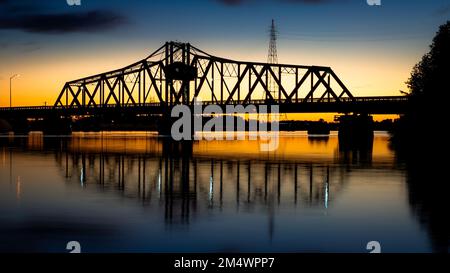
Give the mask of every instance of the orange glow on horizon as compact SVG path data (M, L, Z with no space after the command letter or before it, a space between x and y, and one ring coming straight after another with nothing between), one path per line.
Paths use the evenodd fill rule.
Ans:
M193 154L199 157L203 156L206 157L236 158L236 156L242 159L265 158L269 159L290 160L320 161L327 160L334 161L340 154L337 133L333 131L327 140L319 139L309 138L306 132L280 132L280 140L278 149L271 152L262 152L260 148L261 143L265 143L265 141L257 140L246 140L220 141L216 140L210 141L205 140L193 142ZM74 133L71 143L69 147L72 151L99 152L144 153L157 154L162 152L162 143L156 138L150 137L152 134L140 132L106 132L102 133ZM386 143L386 139L390 137L385 134L375 134L372 155L375 162L377 160L388 161L392 160L392 153ZM43 137L40 133L39 137Z

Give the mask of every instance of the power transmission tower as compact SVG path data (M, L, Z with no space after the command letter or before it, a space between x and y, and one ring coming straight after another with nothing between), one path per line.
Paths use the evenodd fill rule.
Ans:
M277 48L276 43L277 39L277 35L278 33L276 29L274 20L272 18L272 21L270 29L270 40L269 45L268 58L267 60L269 64L278 64ZM269 73L268 78L268 89L274 99L278 98L278 90L279 88L277 84L273 79L271 75ZM273 68L274 72L278 72L277 68Z

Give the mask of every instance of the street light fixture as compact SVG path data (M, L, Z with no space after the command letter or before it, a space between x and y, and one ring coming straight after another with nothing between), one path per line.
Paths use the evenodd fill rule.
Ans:
M19 74L14 74L14 75L10 77L10 108L12 108L12 80L17 77L21 77L20 76Z

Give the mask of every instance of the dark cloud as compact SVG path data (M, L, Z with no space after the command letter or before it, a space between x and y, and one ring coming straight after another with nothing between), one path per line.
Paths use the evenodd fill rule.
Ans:
M72 10L69 12L60 10L62 4L58 5L54 2L46 1L41 1L23 0L19 1L7 0L0 0L0 29L10 29L38 33L59 33L88 32L103 31L114 28L127 22L126 18L118 13L102 9L98 10L84 11L80 9Z
M110 29L126 23L126 18L114 12L99 10L94 10L96 11L69 13L47 14L24 14L19 16L0 18L0 29L11 29L20 30L28 32L41 33L60 33L83 32L89 32L102 31Z
M231 6L243 4L245 2L249 2L245 0L217 0L220 2L226 5L230 5Z

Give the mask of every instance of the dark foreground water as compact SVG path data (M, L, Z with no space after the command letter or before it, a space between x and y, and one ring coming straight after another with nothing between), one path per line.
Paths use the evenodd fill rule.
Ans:
M300 132L282 134L277 152L260 152L258 141L201 141L180 148L149 133L107 133L75 134L71 137L44 137L40 134L0 138L0 251L53 252L67 252L66 245L69 241L79 241L83 252L368 252L365 247L369 241L379 241L383 252L431 252L448 248L448 234L443 223L434 223L438 213L424 203L409 181L410 175L406 167L397 160L395 154L389 147L389 136L379 131L367 149L349 150L340 148L337 137L332 135L329 139L311 138Z

